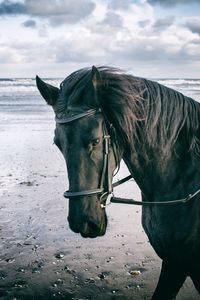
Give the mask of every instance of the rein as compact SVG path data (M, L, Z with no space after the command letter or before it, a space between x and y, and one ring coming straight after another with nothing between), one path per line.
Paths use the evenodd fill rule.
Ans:
M111 179L109 172L109 163L110 143L113 147L114 156L116 161L116 163L119 168L118 157L115 151L117 150L116 144L116 140L112 141L110 131L114 132L115 136L115 131L113 125L109 123L107 119L104 114L103 114L105 122L103 128L103 137L104 145L103 150L104 154L103 161L103 166L100 183L100 187L96 189L79 191L65 191L63 195L66 198L80 197L81 196L100 195L100 199L101 207L104 208L106 207L106 201L108 196L111 195L110 200L111 203L117 203L137 205L171 205L187 203L197 195L200 193L200 189L184 198L168 201L157 201L153 202L147 201L137 201L133 199L124 198L118 197L114 197L113 190L116 187L126 182L132 178L132 174L112 184ZM65 124L70 123L79 119L93 115L99 113L103 113L103 112L100 107L99 109L91 109L84 112L79 112L63 118L55 118L56 123L61 124ZM107 176L107 185L104 189L104 184L106 181ZM108 130L107 125L110 125Z

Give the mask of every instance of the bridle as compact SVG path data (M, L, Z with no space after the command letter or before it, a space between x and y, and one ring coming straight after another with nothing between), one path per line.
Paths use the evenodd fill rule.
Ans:
M70 198L84 196L99 195L100 201L102 208L106 207L105 206L106 199L108 195L112 194L113 188L110 171L109 165L110 161L110 148L113 141L111 139L111 132L112 125L106 121L105 122L105 118L104 117L103 130L103 166L101 175L100 180L99 187L95 189L88 190L74 191L68 191L64 192L64 197L66 198ZM97 109L91 109L84 112L74 113L73 115L67 116L63 118L57 118L56 116L56 123L61 124L67 124L82 118L90 116L95 114L102 113L103 113L101 109ZM116 164L118 164L117 160L118 156L115 152L114 155L116 160ZM113 150L115 147L113 144L112 146Z
M115 157L116 165L119 169L119 159L117 151L117 147L115 134L115 130L112 124L108 120L104 114L101 108L96 109L91 109L81 112L75 112L67 116L60 118L56 117L55 120L57 124L67 124L75 121L79 119L100 113L102 113L104 118L103 129L103 165L99 187L95 189L78 191L65 191L63 195L66 198L73 198L78 197L95 195L99 195L100 203L102 208L106 208L106 201L108 196L111 195L110 202L117 203L122 203L138 205L169 205L185 203L189 202L192 199L198 194L200 193L200 189L184 198L176 200L164 201L137 201L132 199L128 199L124 198L114 197L113 190L116 187L131 179L132 175L127 176L124 178L112 184L112 183L109 165L110 161L110 149L112 144L112 149Z

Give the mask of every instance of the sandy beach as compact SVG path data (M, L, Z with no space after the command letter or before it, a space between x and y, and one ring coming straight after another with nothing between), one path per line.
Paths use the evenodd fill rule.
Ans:
M95 239L85 239L70 231L67 221L68 200L64 199L62 195L67 186L67 177L65 163L60 153L52 143L54 122L18 122L7 123L3 122L0 126L0 138L2 142L0 149L0 185L1 189L0 210L0 299L96 299L121 299L150 299L158 279L161 262L150 245L141 225L141 208L135 206L116 204L112 204L107 207L107 212L109 221L106 236ZM177 300L196 300L200 298L193 286L192 281L188 279L179 293ZM138 188L132 180L116 191L116 195L133 195L135 199L140 199L140 193ZM123 166L116 180L127 173Z

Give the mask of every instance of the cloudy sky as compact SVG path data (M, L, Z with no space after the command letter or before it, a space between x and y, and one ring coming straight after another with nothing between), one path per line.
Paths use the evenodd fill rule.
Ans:
M119 67L136 75L151 78L159 77L200 78L200 0L0 0L0 77L34 77L36 73L43 77L64 77L74 70L87 66L96 65L109 65Z

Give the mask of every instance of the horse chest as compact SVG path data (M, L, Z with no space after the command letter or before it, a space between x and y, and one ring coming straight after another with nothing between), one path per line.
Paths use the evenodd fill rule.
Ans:
M175 206L168 208L157 208L143 207L142 216L142 224L151 244L156 252L162 259L167 258L176 257L181 260L185 260L199 256L200 248L200 221L199 216L200 210L197 215L192 214L193 208L190 213L186 208L174 207Z

